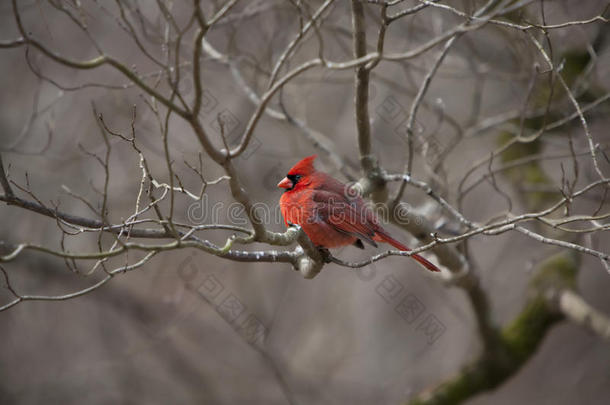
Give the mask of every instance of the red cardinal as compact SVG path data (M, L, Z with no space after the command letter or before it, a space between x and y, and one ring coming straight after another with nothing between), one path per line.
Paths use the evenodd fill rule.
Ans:
M305 158L292 167L285 178L277 186L286 190L280 198L280 206L286 225L295 224L300 225L311 241L317 246L325 248L334 248L352 244L360 248L364 248L363 241L376 247L378 242L385 242L402 251L409 251L410 249L391 237L382 227L373 211L367 207L360 195L351 196L352 192L347 186L325 173L315 170L313 164L316 154ZM421 256L414 254L410 256L430 271L440 271L436 266Z

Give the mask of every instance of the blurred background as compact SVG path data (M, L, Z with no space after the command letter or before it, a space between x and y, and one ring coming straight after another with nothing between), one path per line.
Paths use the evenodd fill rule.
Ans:
M104 286L76 299L56 302L24 302L0 313L0 404L78 403L217 404L400 404L458 373L482 349L471 305L461 288L447 286L403 257L390 257L355 271L329 263L317 277L308 281L286 263L240 263L221 259L191 248L160 253L140 269L117 275ZM429 182L470 220L483 223L499 216L539 210L556 200L563 183L574 181L577 190L597 179L578 118L545 133L522 156L543 156L533 169L545 174L543 181L515 172L490 172L516 157L501 155L471 170L475 162L489 158L507 136L536 131L551 88L545 62L522 31L489 24L460 37L448 53L424 97L414 124L415 150L414 177ZM166 110L114 68L72 69L54 62L30 45L0 49L0 151L10 179L33 192L38 200L74 215L96 217L72 192L100 206L105 174L92 154L103 156L107 149L93 108L111 130L131 137L132 116L137 141L157 181L169 182L162 133ZM247 150L234 162L251 199L269 211L268 229L279 232L286 229L276 209L281 192L275 185L300 158L318 152L317 166L346 182L361 176L354 113L354 71L315 68L291 80L269 106L300 121L301 126L263 114ZM247 90L259 95L266 91L268 78L284 49L324 1L240 1L206 34L206 40L223 58L204 52L201 69L203 96L200 120L216 147L223 146L217 116L223 117L227 142L236 146L256 106ZM193 14L192 4L179 2L17 1L24 27L33 37L66 58L85 60L99 55L93 42L167 96L171 93L156 61L166 61L163 35L176 36L168 12L177 26L186 28ZM605 404L610 396L610 343L577 325L564 321L554 326L525 365L496 389L471 398L468 404ZM507 325L523 308L534 268L559 248L535 242L521 233L510 232L492 236L476 236L468 240L469 258L488 296L493 323ZM442 47L436 47L416 58L378 64L371 77L369 104L374 152L387 172L402 173L406 160L405 124L416 93ZM544 45L583 105L606 96L610 90L610 30L602 21L533 33ZM30 250L4 266L14 290L22 294L61 295L91 286L105 276L100 268L88 276L71 270L61 258ZM326 59L336 62L353 58L350 2L335 1L326 8L318 28L310 32L287 63L289 69L318 56L320 42ZM138 154L123 140L110 136L108 218L117 224L133 213L142 176ZM189 124L174 114L167 124L172 165L185 187L199 192L202 181L187 165L197 166L201 152L204 178L210 182L226 174L203 151ZM411 50L464 21L447 9L428 7L391 23L386 35L385 52ZM243 212L234 211L227 181L209 185L201 202L176 195L174 220L191 224L226 223L249 226ZM56 221L0 202L0 241L9 245L27 241L59 249L63 238ZM541 6L547 25L601 16L607 2L563 0L552 2L534 1L504 17L507 21L541 23ZM610 277L597 258L582 254L577 277L578 292L598 310L610 315ZM586 113L598 150L603 173L610 173L605 151L610 141L608 103L601 102ZM452 235L457 228L424 193L409 186L403 200L427 213L442 235ZM192 22L181 43L179 91L189 103L193 99L192 52L195 29ZM608 212L603 190L595 190L574 202L575 213ZM20 37L11 3L0 4L0 40L7 41ZM574 107L556 82L549 124L575 113ZM379 26L379 4L365 4L368 50L375 50ZM65 247L74 252L97 250L97 233L65 236ZM607 252L608 230L584 234L579 243ZM359 261L384 250L346 248L333 253L344 260ZM479 0L441 2L471 15L484 4ZM230 233L212 230L199 235L222 246ZM207 19L222 7L222 2L202 1ZM403 229L386 225L398 239L417 244ZM1 288L0 307L14 298L7 288ZM403 1L394 12L419 5L419 1ZM325 150L331 150L344 164L342 171ZM125 265L125 257L108 260L110 267ZM275 248L256 243L251 249ZM142 256L136 252L127 258L130 262Z

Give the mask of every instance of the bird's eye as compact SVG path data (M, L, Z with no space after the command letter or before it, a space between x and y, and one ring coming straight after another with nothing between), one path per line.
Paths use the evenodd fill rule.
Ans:
M288 180L289 178L295 185L302 177L302 175L287 175Z

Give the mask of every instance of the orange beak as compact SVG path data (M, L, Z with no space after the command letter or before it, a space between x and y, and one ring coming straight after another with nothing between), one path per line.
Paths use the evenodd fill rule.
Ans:
M287 189L289 189L293 187L293 182L289 179L286 177L280 181L277 186L277 187Z

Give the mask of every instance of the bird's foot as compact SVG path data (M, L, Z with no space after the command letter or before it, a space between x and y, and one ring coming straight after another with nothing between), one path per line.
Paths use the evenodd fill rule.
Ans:
M330 252L327 248L318 246L319 247L317 247L324 262L325 263L331 263L332 261L332 256Z

